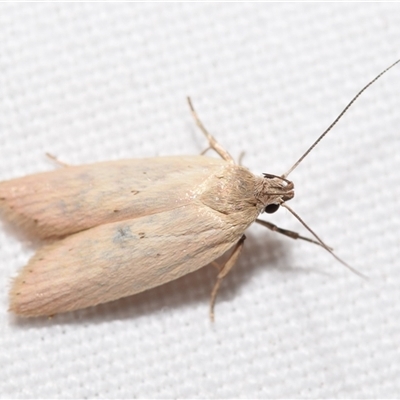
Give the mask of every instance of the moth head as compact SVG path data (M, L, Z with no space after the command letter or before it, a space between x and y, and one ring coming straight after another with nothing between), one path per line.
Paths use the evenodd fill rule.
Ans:
M262 186L258 192L258 197L262 204L263 211L269 214L276 212L282 204L294 197L294 183L284 178L275 175L263 173L264 177L262 180Z

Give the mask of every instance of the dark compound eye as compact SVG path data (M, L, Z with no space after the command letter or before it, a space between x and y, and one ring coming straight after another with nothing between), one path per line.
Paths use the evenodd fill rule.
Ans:
M281 206L278 204L270 204L265 207L265 212L269 214L275 213L279 208Z

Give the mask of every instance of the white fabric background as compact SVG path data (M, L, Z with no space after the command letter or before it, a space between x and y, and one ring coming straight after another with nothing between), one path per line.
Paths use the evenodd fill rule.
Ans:
M400 65L370 88L292 176L298 190L290 204L345 260L371 278L366 282L349 272L322 249L277 235L258 226L249 229L244 254L220 290L214 326L208 320L208 302L216 271L210 266L169 284L134 297L48 319L20 320L7 313L9 281L33 254L33 247L5 225L0 231L1 260L0 281L1 396L17 398L202 398L257 398L400 397L400 276L399 271L400 189ZM71 165L120 158L200 153L207 145L188 112L185 96L190 94L205 125L235 157L245 150L244 164L256 173L283 173L333 120L357 91L400 56L400 4L70 4L0 4L0 179L7 179L54 168L44 154L48 151ZM279 225L305 233L303 228L284 210L268 218Z

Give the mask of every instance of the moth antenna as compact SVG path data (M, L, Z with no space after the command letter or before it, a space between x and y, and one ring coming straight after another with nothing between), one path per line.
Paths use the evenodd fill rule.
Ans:
M318 138L308 149L290 169L286 173L282 175L282 178L286 178L303 160L337 123L347 111L363 92L375 82L383 75L391 69L400 62L400 59L399 59L380 73L356 94L355 96L347 105L343 110L331 124Z
M362 278L368 280L368 277L367 277L352 267L335 254L322 240L303 220L301 217L288 206L284 203L280 205L286 208L307 230L314 236L323 248L331 254L334 258L351 271Z

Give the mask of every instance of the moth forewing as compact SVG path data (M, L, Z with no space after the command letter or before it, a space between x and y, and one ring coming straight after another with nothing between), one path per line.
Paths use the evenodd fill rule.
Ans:
M189 203L200 185L213 173L224 167L226 163L220 159L197 156L182 156L180 157L164 157L124 160L77 166L70 166L7 181L0 182L0 210L13 222L35 237L46 238L55 238L64 236L102 224L134 218L165 211Z
M101 225L75 234L40 249L14 281L10 295L10 309L19 315L28 316L48 315L87 307L135 294L175 279L208 264L225 253L239 240L245 230L256 218L259 212L259 206L254 195L258 178L253 176L243 168L226 164L219 172L210 171L209 177L195 190L190 202L170 210L136 218ZM238 179L235 185L226 186L233 178Z

